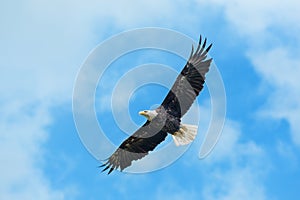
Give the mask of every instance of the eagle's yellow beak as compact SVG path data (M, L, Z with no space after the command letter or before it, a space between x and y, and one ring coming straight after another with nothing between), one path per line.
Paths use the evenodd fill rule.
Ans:
M139 114L140 115L146 116L146 113L144 111L140 111Z

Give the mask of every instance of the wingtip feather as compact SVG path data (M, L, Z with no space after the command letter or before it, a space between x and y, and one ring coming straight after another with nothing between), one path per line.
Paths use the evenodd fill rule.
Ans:
M202 35L200 33L199 44L200 47L202 40Z
M111 167L108 173L108 175L114 170L114 169L115 168Z
M188 60L190 60L193 54L194 50L194 46L192 44L192 49Z
M213 44L212 43L207 47L206 52L208 52L210 50Z
M202 46L202 48L205 48L207 40L207 39L206 37Z
M107 170L110 166L109 165L105 167L101 172L103 172Z

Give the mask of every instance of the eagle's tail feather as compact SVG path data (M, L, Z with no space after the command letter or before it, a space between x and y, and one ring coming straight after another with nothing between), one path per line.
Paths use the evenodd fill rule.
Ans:
M176 132L172 134L173 139L176 146L185 145L186 145L192 142L195 138L197 134L197 130L198 126L194 125L185 124L181 124L180 127L180 129Z

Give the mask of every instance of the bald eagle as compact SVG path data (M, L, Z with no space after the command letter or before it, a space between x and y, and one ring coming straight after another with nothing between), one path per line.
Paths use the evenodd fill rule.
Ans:
M148 119L142 127L141 127L121 144L118 148L106 161L101 167L105 167L102 172L109 169L108 174L109 174L114 170L120 168L121 171L131 165L132 161L141 159L156 148L160 143L164 141L168 134L171 134L176 145L185 145L190 143L194 140L197 133L197 126L194 125L182 124L181 119L183 116L189 109L203 87L205 80L205 75L208 71L213 58L207 59L207 54L213 44L210 44L206 49L206 37L202 45L200 35L198 46L195 52L193 46L189 59L170 90L160 106L154 110L144 110L138 113Z

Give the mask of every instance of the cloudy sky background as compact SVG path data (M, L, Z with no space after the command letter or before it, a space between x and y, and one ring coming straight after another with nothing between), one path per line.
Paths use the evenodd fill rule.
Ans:
M300 72L299 1L293 0L239 1L235 0L189 1L132 1L128 3L117 1L104 2L96 1L41 1L30 0L26 1L0 1L0 61L1 65L0 72L0 199L83 199L116 198L129 199L142 197L152 199L237 199L294 199L299 196L300 174L299 170L300 126L300 92L299 76ZM77 72L90 51L97 45L113 35L125 30L152 26L168 28L184 33L197 41L199 34L207 36L214 45L210 53L218 67L224 80L227 97L227 118L220 140L212 154L204 160L199 160L198 155L199 146L197 140L180 159L170 166L155 172L139 175L115 173L109 177L100 173L96 167L99 163L83 146L77 134L72 115L72 91ZM207 113L207 93L204 92L203 99L199 100L201 113ZM179 60L177 65L170 61L162 60L179 71L185 62ZM154 58L143 59L142 54L137 63L147 62ZM120 133L116 143L120 142L126 135ZM136 117L137 123L141 123L143 119ZM107 122L109 127L114 122Z

